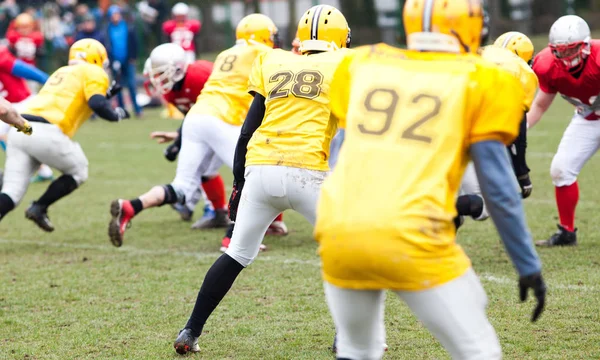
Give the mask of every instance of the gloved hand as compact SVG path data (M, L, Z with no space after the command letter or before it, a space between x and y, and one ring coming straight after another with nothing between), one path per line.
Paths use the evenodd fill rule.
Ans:
M544 310L545 302L546 291L547 289L541 273L537 273L532 275L520 277L519 282L519 293L521 302L523 302L527 299L528 291L531 288L537 300L537 304L533 312L531 320L532 322L536 321Z
M114 80L113 80L109 88L106 93L106 98L109 99L121 92L122 88L123 87L119 84Z
M519 187L520 185L521 190L522 198L525 199L531 195L533 187L529 174L525 174L518 177Z
M115 110L118 116L118 120L121 121L121 120L130 118L130 113L129 115L128 111L123 108L119 107L118 106Z
M16 128L18 132L22 132L26 135L30 136L31 135L33 130L31 125L30 124L27 120L24 120L23 125L19 127L20 126L15 125L14 127Z
M164 152L164 155L167 160L172 162L176 160L180 149L177 143L173 143L166 148Z
M230 197L228 206L229 208L229 217L232 221L236 222L237 213L240 200L242 191L244 185L244 181L240 182L234 181L233 186L232 192Z

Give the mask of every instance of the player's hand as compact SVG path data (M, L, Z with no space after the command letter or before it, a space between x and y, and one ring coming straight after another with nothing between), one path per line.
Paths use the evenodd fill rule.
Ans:
M521 190L522 198L525 199L531 195L533 187L529 174L525 174L518 177L519 187L520 185Z
M130 118L130 115L128 111L123 108L119 107L118 106L115 110L118 116L118 120L121 121L121 120Z
M114 80L113 80L109 88L106 93L106 98L109 99L121 92L122 88L123 87L119 84Z
M170 142L174 141L177 137L178 136L178 132L173 132L155 131L150 134L150 138L152 139L156 139L159 144L167 143Z
M180 147L175 143L173 143L166 148L164 152L164 155L167 160L172 162L176 160L179 152L180 151Z
M16 126L15 124L15 128L16 128L18 132L22 132L26 135L30 136L31 135L33 130L31 125L30 124L27 120L24 120L22 126Z
M117 72L120 71L121 67L121 63L118 61L113 61L111 65L112 65L112 67L113 71Z
M520 277L519 282L520 301L523 302L527 299L528 292L530 288L533 289L533 293L537 300L537 304L533 312L531 320L532 322L536 321L544 310L546 293L546 285L540 272L532 275Z
M232 221L236 222L237 213L242 191L244 185L244 181L240 182L234 181L233 186L232 192L230 197L228 206L229 208L229 217Z

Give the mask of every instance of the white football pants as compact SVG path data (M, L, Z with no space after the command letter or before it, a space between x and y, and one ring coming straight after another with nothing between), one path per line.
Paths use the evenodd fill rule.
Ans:
M236 221L230 245L226 252L232 258L245 267L251 264L258 254L265 232L277 215L288 209L292 209L303 215L313 226L316 218L316 208L321 186L328 173L324 172L283 166L267 165L247 166L245 176L245 184L242 190Z
M487 297L474 271L470 269L462 276L442 285L422 291L399 291L395 292L409 307L417 317L446 349L453 359L468 360L496 360L502 357L500 344L494 329L488 320L486 315ZM382 358L384 350L381 344L385 342L384 311L385 292L381 290L362 290L342 289L325 282L325 295L337 330L337 357L357 360L377 360Z
M88 161L80 145L69 138L55 125L36 122L32 124L34 131L30 137L18 132L14 128L9 131L8 136L4 181L2 192L6 194L17 204L21 201L28 187L30 178L39 167L43 163L59 170L64 174L71 175L79 185L88 179Z
M552 178L553 184L558 187L571 185L576 181L579 174L585 163L597 152L600 147L600 121L593 121L585 120L580 114L575 114L565 131L558 147L557 152L553 158L551 165L550 173Z
M194 114L186 116L183 123L182 136L182 144L178 159L176 174L175 178L171 184L177 192L185 195L186 199L191 199L201 183L202 176L216 175L223 163L232 169L235 150L240 133L241 127L232 125L212 116Z

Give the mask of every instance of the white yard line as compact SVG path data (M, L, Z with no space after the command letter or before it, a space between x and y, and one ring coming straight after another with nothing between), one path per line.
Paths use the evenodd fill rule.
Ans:
M152 255L171 255L175 257L191 257L199 260L206 259L215 259L222 254L219 252L188 252L168 250L156 250L142 249L128 246L124 246L118 249L111 246L84 244L60 243L49 241L18 240L4 239L0 239L0 244L13 245L34 245L42 247L65 248L74 249L104 251L111 251L135 256ZM320 262L318 258L312 259L303 259L272 256L268 254L260 254L255 261L262 262L271 262L281 264L299 264L320 267ZM478 275L482 281L508 287L513 287L517 290L517 283L516 278L511 278L503 276L499 276L487 273L483 273ZM584 292L600 292L600 288L596 286L564 284L551 282L547 284L550 290L566 290Z

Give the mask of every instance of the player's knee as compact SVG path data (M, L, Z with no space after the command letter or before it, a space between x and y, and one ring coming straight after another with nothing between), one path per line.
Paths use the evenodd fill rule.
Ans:
M162 186L164 193L164 199L160 206L167 204L173 204L177 203L184 204L185 202L185 196L183 191L180 187L171 184L167 184Z
M77 184L77 186L81 185L82 184L86 181L87 181L89 175L88 172L88 166L86 165L73 174L71 174L71 175Z
M550 174L552 179L553 184L556 186L566 186L570 185L576 181L576 175L571 172L567 171L567 169L564 165L563 161L555 158L552 162L550 170Z
M243 254L234 247L230 246L226 251L227 256L228 255L245 268L246 267L247 267L254 261L255 257L249 256L245 254Z

